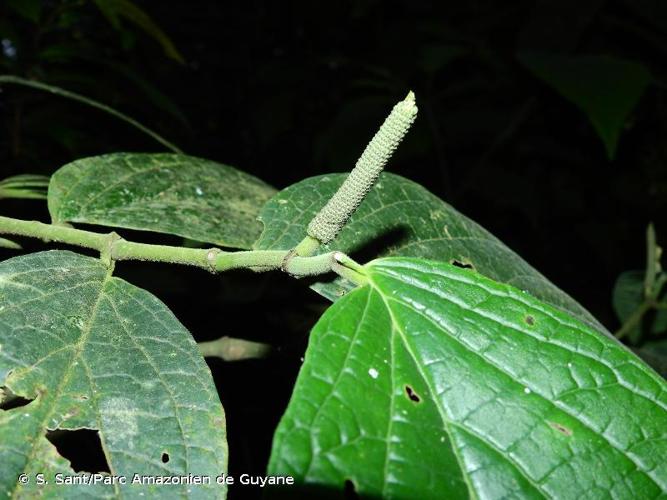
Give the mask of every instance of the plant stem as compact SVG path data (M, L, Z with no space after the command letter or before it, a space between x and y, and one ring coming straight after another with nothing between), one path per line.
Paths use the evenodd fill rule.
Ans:
M320 241L315 238L307 235L294 249L295 254L299 256L309 256L313 254L317 250L320 245Z
M270 345L263 343L249 341L247 340L224 336L216 340L197 343L201 353L204 357L218 357L225 361L236 361L250 359L264 358L268 356L271 350Z
M41 222L21 220L0 216L0 234L9 234L39 238L45 241L51 241L69 244L98 251L108 261L134 260L160 262L188 265L205 269L214 272L221 272L233 269L249 268L255 271L264 271L281 269L294 276L307 276L323 274L340 268L347 272L334 257L334 252L311 256L297 256L292 251L276 250L227 252L216 248L202 249L149 244L127 241L113 232L104 234L62 226L46 224ZM346 266L351 265L352 260L346 257Z
M656 240L654 227L652 223L648 224L646 237L647 245L647 256L646 273L644 283L644 297L653 297L656 274L660 271L659 266L659 249L656 244Z
M21 220L0 216L0 233L39 238L46 242L50 241L66 243L86 248L102 251L108 240L108 235L85 231L63 226L59 226L47 224L36 221L29 221Z
M334 263L331 268L340 276L347 279L357 285L361 286L368 282L362 266L354 261L342 252L333 252L333 259Z
M632 314L623 324L620 329L615 332L614 336L619 340L625 337L633 328L639 324L643 317L648 311L654 307L655 303L651 300L645 300Z

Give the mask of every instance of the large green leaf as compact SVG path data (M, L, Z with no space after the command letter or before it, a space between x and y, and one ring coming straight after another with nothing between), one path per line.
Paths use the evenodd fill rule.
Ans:
M358 494L386 498L606 498L653 499L667 490L667 383L625 348L569 316L511 287L444 263L408 258L388 258L371 262L365 269L369 282L335 303L315 326L292 399L276 433L268 473L292 475L305 486L340 489L350 480Z
M274 194L275 190L257 178L225 165L206 160L175 154L136 154L120 153L82 159L64 166L52 176L48 194L49 210L54 223L76 222L169 233L199 241L237 248L249 248L261 232L261 225L256 219L263 204Z
M607 56L590 55L586 56L571 56L537 53L524 53L519 56L519 60L537 76L585 112L605 146L609 159L614 157L619 137L630 114L634 109L652 78L648 69L640 63Z
M490 233L418 184L396 175L385 173L335 240L321 251L338 250L353 255L376 240L389 247L382 254L419 257L473 266L478 272L495 280L516 286L588 323L602 332L607 332L582 306L558 288ZM261 237L253 247L259 249L291 249L304 237L307 224L339 187L347 174L332 174L307 179L285 189L272 198L261 211L260 220L266 225ZM319 283L312 288L333 301L352 288L351 283L338 279L332 283Z
M83 486L79 489L54 484L54 473L74 474L69 464L46 438L46 432L54 430L97 429L111 473L126 476L129 484L135 474L158 476L195 475L218 475L227 469L227 451L224 414L211 375L190 334L161 302L149 293L110 275L100 260L61 251L51 251L14 258L0 263L0 382L14 394L33 401L25 406L0 412L0 497L9 496L33 497L40 492L53 498L111 496L169 498L224 496L225 491L215 484L200 487L192 485L166 486L147 485ZM50 485L40 488L35 485L35 473L44 473ZM16 481L19 473L27 473L32 481L24 487Z

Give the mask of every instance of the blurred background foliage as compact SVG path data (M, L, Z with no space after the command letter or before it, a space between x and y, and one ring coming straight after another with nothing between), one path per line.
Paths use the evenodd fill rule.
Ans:
M659 244L667 229L667 3L662 0L544 0L443 2L362 0L337 2L258 2L109 0L1 0L0 5L0 72L63 87L104 103L140 121L189 153L239 167L281 188L314 174L349 170L389 108L413 88L422 113L389 169L415 180L497 235L551 280L582 303L612 331L623 330L622 337L664 372L666 354L664 296ZM277 361L249 362L239 369L213 363L216 377L244 377L251 386L224 385L221 395L231 418L232 447L246 457L239 470L264 469L249 450L268 445L271 429L252 437L233 437L233 424L276 421L284 407L309 327L326 304L302 285L281 277L207 276L153 266L126 266L120 272L161 296L200 340L226 334L282 342L283 350ZM75 158L117 151L162 151L164 147L124 123L85 105L27 88L3 84L0 99L2 177L24 174L48 175ZM0 201L1 214L46 218L44 202L10 198ZM273 304L268 317L249 316L258 300ZM243 332L219 332L215 322L220 316ZM291 305L300 292L306 306L296 313ZM193 287L203 291L195 306L190 303ZM655 228L652 244L645 235L649 221ZM31 194L40 190L33 177L26 188ZM276 411L266 411L267 397Z

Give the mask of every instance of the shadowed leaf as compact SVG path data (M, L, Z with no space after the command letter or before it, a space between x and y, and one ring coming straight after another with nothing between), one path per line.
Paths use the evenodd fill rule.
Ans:
M524 53L519 56L519 60L537 76L585 112L605 146L609 159L614 158L619 137L626 124L627 119L634 109L652 78L647 68L640 63L606 56L578 56L574 57L549 54Z
M361 250L365 258L372 258L378 255L395 255L419 257L457 263L462 266L471 266L480 273L495 280L518 287L588 323L600 331L608 333L583 307L557 287L486 230L414 182L393 174L385 173L334 241L324 247L321 251L340 250L353 256ZM262 210L260 218L265 227L261 237L254 246L258 249L292 249L305 235L305 229L309 222L339 187L347 174L331 174L307 179L285 189L272 198ZM338 278L335 282L317 283L313 289L333 301L354 287L350 282Z

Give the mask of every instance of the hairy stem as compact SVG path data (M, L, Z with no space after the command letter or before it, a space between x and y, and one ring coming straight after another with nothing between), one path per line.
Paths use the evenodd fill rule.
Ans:
M188 265L205 269L214 272L222 272L227 270L248 268L255 271L282 270L294 276L308 276L322 274L342 268L341 263L334 258L334 252L308 257L297 256L293 251L274 250L227 252L217 248L201 249L149 244L127 241L113 232L104 234L62 226L47 224L41 222L21 220L0 216L0 233L39 238L43 240L69 244L98 251L105 261L138 260ZM348 257L346 262L353 262Z
M75 229L69 227L52 225L43 223L36 221L27 221L0 216L0 233L39 238L46 242L50 241L67 243L73 245L102 251L105 245L108 241L108 235Z
M654 304L652 301L644 301L623 324L620 329L615 332L614 335L619 340L625 337L635 326L639 325L645 314L653 308Z

